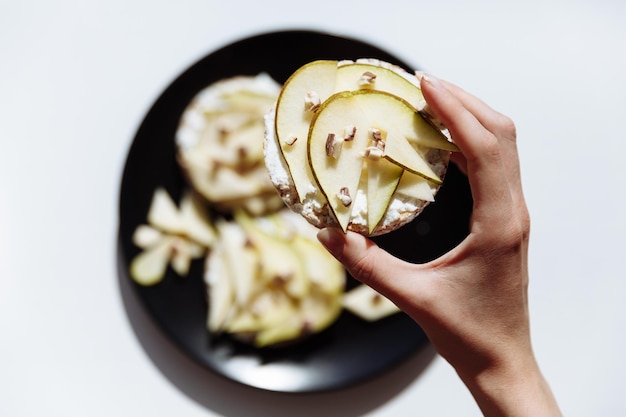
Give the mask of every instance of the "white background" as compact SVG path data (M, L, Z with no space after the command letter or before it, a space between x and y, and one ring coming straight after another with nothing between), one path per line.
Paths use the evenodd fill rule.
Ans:
M476 416L481 414L449 365L438 357L427 364L422 356L378 379L346 390L324 394L287 396L255 391L227 381L195 365L164 339L139 307L131 303L116 271L116 239L118 195L125 156L144 114L167 85L197 59L231 41L260 32L289 28L317 29L357 37L383 47L427 71L460 84L514 119L518 127L524 185L533 220L530 289L533 339L539 361L567 416L616 416L625 411L624 378L626 374L626 275L624 271L626 223L626 181L624 157L626 150L626 3L617 0L567 1L372 1L201 0L193 1L28 1L0 3L0 416L188 416Z

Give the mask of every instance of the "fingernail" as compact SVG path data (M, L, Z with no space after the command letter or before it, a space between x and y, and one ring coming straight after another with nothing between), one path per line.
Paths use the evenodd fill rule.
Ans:
M318 232L317 237L320 242L327 250L333 254L340 254L344 244L344 240L345 236L338 228L328 227L323 229Z
M442 84L440 80L436 77L430 74L422 73L421 74L420 79L421 83L425 83L429 84L432 88L437 88L437 89L442 87Z

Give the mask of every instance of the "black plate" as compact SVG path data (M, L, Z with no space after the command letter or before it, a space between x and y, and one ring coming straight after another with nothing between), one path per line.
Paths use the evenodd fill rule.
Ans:
M132 283L139 298L159 328L191 357L219 374L244 384L262 389L285 392L312 392L344 387L373 377L401 363L426 345L428 341L421 329L403 313L372 323L367 323L345 312L330 329L295 347L260 351L227 341L212 342L205 326L207 309L202 278L203 261L197 261L192 266L190 276L183 280L170 271L162 282L152 287L142 287ZM311 31L279 31L242 39L213 52L190 67L171 84L156 101L141 124L128 154L122 180L119 213L119 245L122 279L130 280L127 274L129 262L140 251L132 243L131 236L137 225L145 221L153 191L158 186L163 186L178 200L185 185L175 159L174 137L181 113L196 93L208 84L229 76L265 72L281 83L301 65L316 59L355 59L363 57L378 58L410 69L415 67L374 46L353 39ZM396 256L414 262L424 262L435 258L455 246L467 235L472 203L467 180L455 167L451 166L436 202L430 205L414 222L395 232L375 239L378 243Z

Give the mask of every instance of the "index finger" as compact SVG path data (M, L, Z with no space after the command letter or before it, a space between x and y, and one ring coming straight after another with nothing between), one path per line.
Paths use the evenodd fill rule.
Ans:
M421 81L421 85L424 96L431 110L444 124L448 129L454 142L460 149L467 163L467 171L475 207L474 216L481 216L481 207L495 208L501 216L506 216L511 207L511 194L498 137L493 132L483 125L475 113L452 91L436 78L430 75L423 75ZM494 211L490 209L488 214L490 223L494 222Z

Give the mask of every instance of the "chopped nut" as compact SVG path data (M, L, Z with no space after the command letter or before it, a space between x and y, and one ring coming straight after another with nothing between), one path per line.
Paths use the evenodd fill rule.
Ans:
M321 101L317 93L313 91L310 91L305 94L305 111L309 111L314 112L320 107L321 103Z
M337 159L341 151L342 141L335 138L337 136L333 133L329 133L327 137L326 143L325 145L326 155L330 157Z
M374 306L381 304L383 302L383 298L381 294L377 293L373 295L371 301Z
M337 195L336 194L337 197L345 207L347 207L351 205L352 201L352 199L350 195L349 190L347 187L342 187Z
M384 154L383 150L376 146L371 146L369 147L368 147L363 151L361 155L365 158L372 160L378 160L384 156Z
M381 150L382 151L384 151L385 147L385 143L383 139L383 132L376 128L370 128L369 132L372 138L373 144L373 146Z
M353 125L348 125L344 130L344 141L350 141L354 140L356 132L356 127Z
M382 133L379 129L375 128L371 128L369 131L370 134L373 140L377 142L382 141Z
M291 146L296 142L298 138L295 135L291 134L287 136L287 137L284 141L284 143L290 146Z
M376 76L377 75L371 72L367 71L361 75L361 76L358 83L360 86L368 87L366 86L372 86L375 82Z

